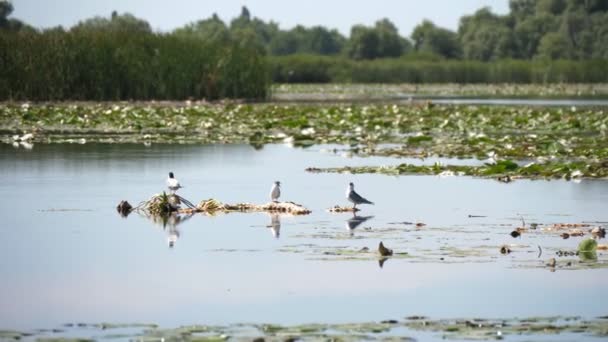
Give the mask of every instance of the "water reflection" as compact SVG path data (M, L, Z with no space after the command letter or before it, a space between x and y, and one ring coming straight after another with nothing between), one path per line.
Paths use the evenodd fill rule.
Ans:
M280 236L281 223L280 214L276 213L272 213L268 215L271 217L271 221L269 225L266 227L270 228L273 236L278 239Z
M348 219L345 223L346 228L349 232L352 237L354 234L354 230L363 223L370 219L374 217L375 216L359 216L355 213L353 213L353 217Z
M145 216L157 225L160 225L167 234L167 243L169 248L173 248L180 237L180 232L178 229L178 225L182 224L191 218L194 214L186 215L182 215L175 213L164 215L143 215Z

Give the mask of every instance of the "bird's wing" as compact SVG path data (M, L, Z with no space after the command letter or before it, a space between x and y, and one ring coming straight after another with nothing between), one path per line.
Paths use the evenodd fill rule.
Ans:
M353 190L350 194L351 199L356 202L369 204L373 204L372 202L364 198L357 193Z

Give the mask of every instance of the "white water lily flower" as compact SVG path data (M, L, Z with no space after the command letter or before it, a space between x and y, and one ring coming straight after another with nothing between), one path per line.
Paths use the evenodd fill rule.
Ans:
M571 177L574 178L583 176L583 174L580 170L576 170L571 173Z
M311 135L315 134L316 131L315 130L313 127L311 127L301 130L301 134L304 135Z
M444 177L450 177L455 175L453 171L449 170L446 170L438 174L438 176L443 178Z
M28 141L33 139L34 137L35 136L31 133L27 133L20 137L20 140L23 141Z
M507 144L505 144L505 148L510 150L513 149L513 145L509 143Z

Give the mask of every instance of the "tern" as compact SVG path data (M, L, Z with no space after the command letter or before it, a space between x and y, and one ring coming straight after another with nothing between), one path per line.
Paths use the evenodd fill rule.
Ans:
M349 201L353 203L353 209L356 209L356 205L359 204L371 204L373 205L374 203L364 198L357 193L354 189L354 183L350 182L346 192L346 196Z
M280 183L279 181L275 181L271 189L270 193L270 197L272 202L277 202L281 194L280 187Z
M169 176L166 182L167 184L167 186L171 193L175 193L178 189L182 188L181 184L179 182L174 176L173 172L169 172Z

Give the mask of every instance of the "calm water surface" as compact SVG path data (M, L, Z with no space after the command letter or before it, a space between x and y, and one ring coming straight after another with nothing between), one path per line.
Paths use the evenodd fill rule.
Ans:
M608 281L608 269L551 271L542 265L560 247L574 249L581 238L562 240L546 234L530 234L514 241L508 234L521 220L546 224L607 220L608 181L519 181L509 184L465 177L442 178L427 176L392 177L380 175L311 174L304 171L307 166L379 165L404 162L383 158L349 158L322 151L329 147L294 149L281 145L269 145L258 151L247 145L37 145L31 150L0 145L0 193L3 222L0 228L0 327L17 329L52 328L68 322L153 322L169 328L193 323L222 324L241 322L270 322L282 324L356 322L420 315L435 317L524 317L540 315L580 315L588 317L608 314L603 298ZM314 212L309 216L275 218L263 213L184 217L164 225L136 214L121 219L114 207L123 198L134 204L164 190L165 175L172 170L185 187L179 193L194 202L213 197L223 202L265 203L273 180L283 182L283 199L303 204ZM314 248L350 247L375 249L380 240L391 247L421 258L388 260L381 269L377 260L328 260ZM377 205L364 207L361 216L373 216L352 231L347 228L351 214L329 214L325 209L337 204L345 205L344 192L348 182L353 180L359 192ZM441 254L441 249L453 246L464 248L486 246L486 256L470 259ZM521 245L511 256L501 256L497 249L508 242ZM424 230L402 222L425 222ZM537 246L545 247L545 254L537 259ZM486 216L471 219L469 214Z

